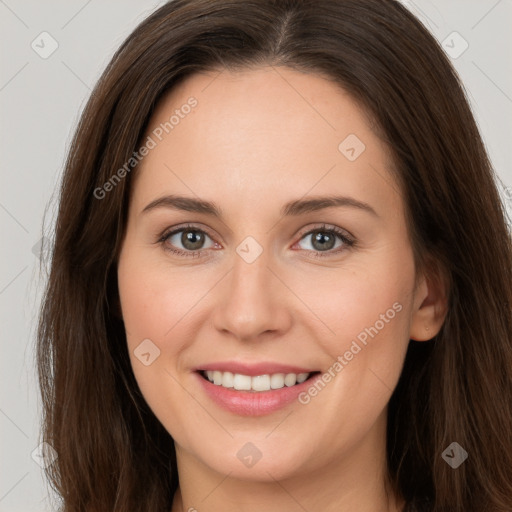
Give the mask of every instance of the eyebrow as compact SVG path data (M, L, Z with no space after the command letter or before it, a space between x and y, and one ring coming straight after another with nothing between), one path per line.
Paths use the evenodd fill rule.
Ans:
M368 204L351 197L345 196L327 196L323 197L317 196L306 199L300 199L291 201L285 204L281 210L281 216L298 216L307 213L334 207L349 207L368 212L374 216L379 217L376 211ZM167 208L205 214L223 219L222 209L215 203L210 201L183 196L175 195L166 195L151 202L143 209L141 213L145 213L160 208Z

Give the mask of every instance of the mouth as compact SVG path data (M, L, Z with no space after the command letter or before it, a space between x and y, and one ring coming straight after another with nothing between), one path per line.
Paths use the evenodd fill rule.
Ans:
M254 393L259 393L294 387L300 385L318 375L321 371L317 371L298 373L270 373L258 375L248 375L226 371L214 370L197 370L198 374L204 379L217 386L235 391Z
M269 361L247 361L227 360L201 364L192 370L201 391L212 403L228 412L241 416L261 416L273 413L297 402L300 394L322 377L321 372L310 368Z

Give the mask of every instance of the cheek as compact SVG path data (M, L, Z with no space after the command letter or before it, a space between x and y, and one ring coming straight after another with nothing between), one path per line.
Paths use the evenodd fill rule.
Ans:
M193 270L177 266L171 267L160 254L139 250L135 246L121 254L118 269L118 282L121 307L126 333L128 350L134 375L147 402L154 411L179 410L182 403L188 399L186 393L181 391L179 386L173 386L173 377L184 378L188 370L183 361L183 356L189 347L194 345L198 331L196 326L205 324L210 313L204 305L207 301L206 293L213 288L218 278L217 272Z
M161 262L156 262L134 251L119 259L118 274L119 292L123 317L130 345L135 344L148 337L163 348L165 340L173 338L172 334L174 330L178 330L182 321L187 321L187 315L193 314L193 307L199 298L199 277L179 268L163 267ZM174 337L172 344L167 343L166 350L178 347L174 344L180 340Z
M340 379L333 379L339 396L346 400L351 396L359 400L367 398L371 402L373 396L385 402L398 381L409 340L409 334L414 278L414 264L411 255L404 253L399 259L395 253L385 257L381 254L370 263L361 259L329 275L319 274L312 292L312 280L302 281L296 293L301 294L321 321L322 336L317 329L315 340L331 358L332 363L337 360L341 364L332 372L344 376Z
M332 440L330 449L345 450L348 438L354 443L369 430L387 405L399 378L408 344L409 320L411 309L411 299L410 288L414 275L406 268L401 272L391 265L385 268L377 266L338 273L337 283L327 279L323 282L322 293L310 294L308 299L325 326L325 334L314 338L323 351L330 356L324 371L325 387L319 385L317 389L309 389L302 402L324 426L323 435Z
M309 307L323 326L324 336L316 336L317 339L323 340L333 348L344 349L343 344L359 336L359 340L364 344L366 339L372 339L371 334L382 336L393 331L403 333L407 318L406 309L411 302L414 273L414 266L392 261L385 262L377 261L367 264L362 261L342 268L335 269L331 272L317 272L315 276L295 278L294 291Z
M118 268L119 292L129 354L134 375L141 392L148 405L172 436L180 439L187 437L182 425L186 425L198 413L182 407L190 398L184 388L176 383L178 378L179 356L191 339L182 333L186 325L187 315L193 314L191 307L198 299L193 287L187 286L184 272L176 271L170 277L165 270L138 257L135 251L121 257Z
M133 370L141 390L152 389L149 385L159 375L160 379L174 350L179 348L172 344L164 345L166 334L172 327L175 322L174 312L179 303L178 298L172 288L168 286L162 278L158 279L158 273L154 265L148 264L137 250L130 247L130 250L122 250L118 268L118 283L122 314L126 332L128 349Z

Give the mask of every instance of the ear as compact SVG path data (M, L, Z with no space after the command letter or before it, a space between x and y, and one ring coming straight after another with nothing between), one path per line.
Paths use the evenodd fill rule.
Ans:
M445 320L448 309L449 280L446 274L439 264L429 262L425 267L424 271L420 274L415 291L414 307L412 315L409 338L417 341L428 341L438 334Z

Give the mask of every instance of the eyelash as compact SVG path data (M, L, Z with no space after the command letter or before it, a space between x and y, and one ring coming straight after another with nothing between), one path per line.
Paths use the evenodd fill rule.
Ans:
M343 251L356 246L356 240L348 236L345 232L334 226L328 226L324 224L303 233L300 237L299 241L308 236L316 232L320 232L333 234L342 240L344 245L335 250L324 251L304 250L313 254L309 257L318 258L324 258L335 255ZM189 257L201 257L202 253L207 252L209 249L205 249L194 251L189 251L172 248L166 245L167 240L172 236L183 231L193 231L201 233L213 238L208 232L193 225L187 224L174 229L170 231L166 231L160 236L157 242L161 244L165 250L180 256Z

